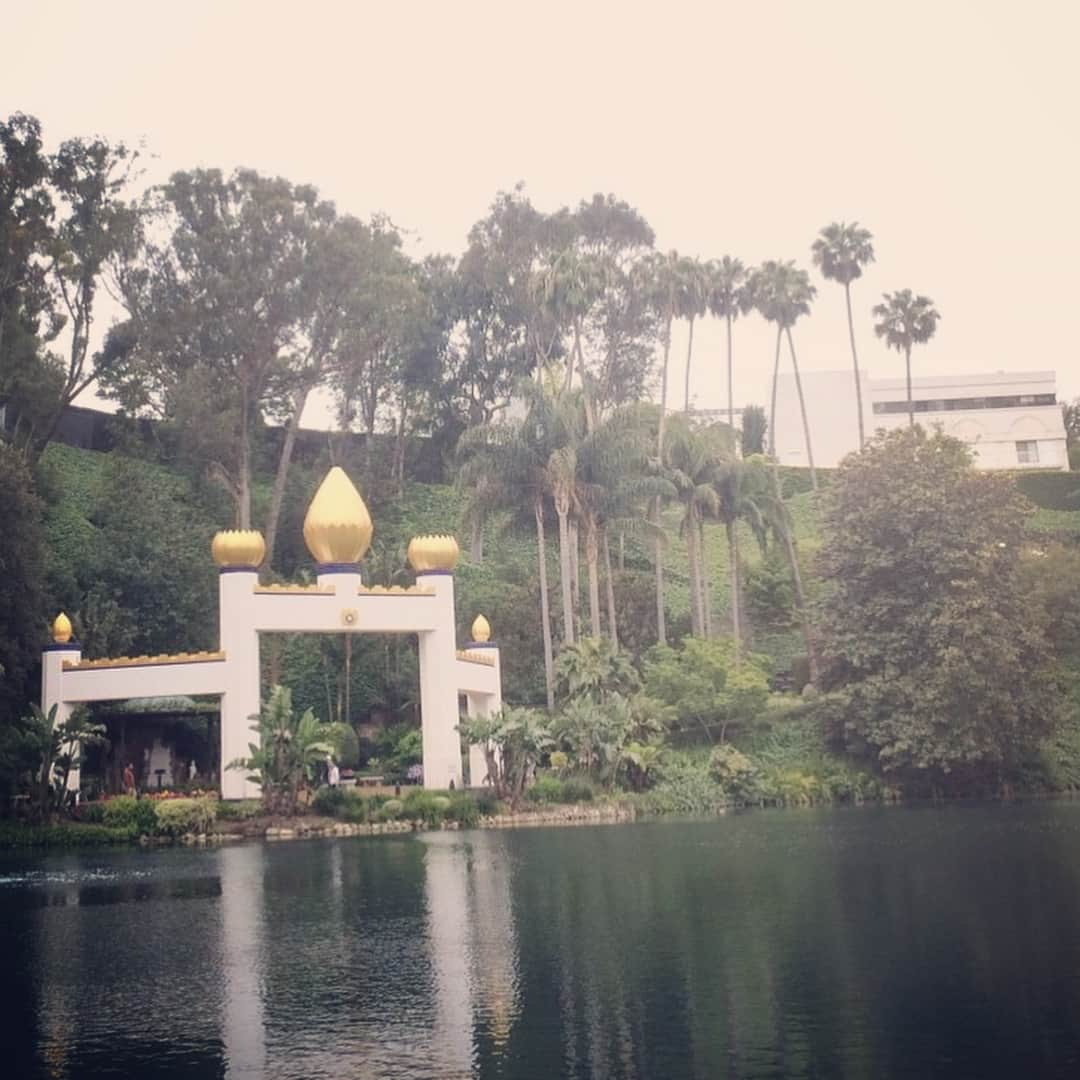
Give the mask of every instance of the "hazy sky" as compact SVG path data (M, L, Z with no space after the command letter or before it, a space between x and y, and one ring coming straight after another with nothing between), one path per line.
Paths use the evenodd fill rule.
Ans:
M484 214L496 191L523 179L535 204L549 210L601 190L628 200L651 221L659 247L706 257L793 258L806 266L817 228L835 219L856 219L874 232L878 260L856 287L856 327L863 366L880 375L898 373L902 363L873 338L869 310L882 291L906 286L932 296L943 316L936 339L916 352L917 374L1056 368L1060 398L1080 395L1080 353L1075 342L1080 241L1079 4L1072 2L806 0L802 2L690 3L382 3L49 3L38 1L4 11L0 114L23 110L41 118L49 145L71 135L98 133L148 145L151 181L188 166L245 166L315 184L343 210L363 216L383 210L410 233L413 252L461 251L470 225ZM795 332L801 363L809 369L849 365L841 288L817 279L820 291L813 314ZM773 339L757 317L737 329L737 401L766 401ZM705 408L722 405L722 330L710 321L696 335L693 396ZM683 335L671 375L674 401L681 404Z

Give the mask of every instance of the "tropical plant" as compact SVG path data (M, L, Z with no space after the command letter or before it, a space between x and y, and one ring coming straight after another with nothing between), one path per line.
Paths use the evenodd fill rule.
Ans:
M302 786L313 779L315 767L333 753L334 748L328 726L319 722L310 708L298 717L293 710L291 689L281 686L274 686L252 730L259 734L259 744L249 744L249 756L229 763L228 767L248 770L250 780L260 785L264 808L268 813L292 816L297 812L299 792Z
M752 795L755 789L756 771L750 759L730 744L721 744L712 749L709 759L709 771L712 778L724 791L731 798L742 801Z
M517 806L542 757L552 746L552 739L546 718L542 713L532 709L505 707L499 711L462 720L458 728L469 744L483 746L489 779L498 798L508 801L513 808Z
M710 280L707 299L708 308L713 316L724 320L726 328L726 343L728 418L729 426L734 430L734 408L733 321L753 309L752 277L740 260L725 254L722 258L709 264ZM744 410L744 433L746 415Z
M572 701L585 698L597 703L602 703L615 694L626 696L633 694L640 685L640 678L628 655L622 652L607 638L583 638L560 652L555 668L557 697Z
M765 442L768 426L765 410L760 406L750 404L744 407L742 412L740 436L741 456L745 458L755 454L765 454Z
M861 277L864 267L874 261L873 237L871 233L857 223L834 222L822 228L812 247L813 260L827 280L835 281L844 286L850 344L852 353L860 449L865 441L862 394L853 320L850 289L851 283Z
M684 265L683 280L678 305L678 316L688 321L688 334L684 381L684 413L688 415L690 410L690 386L693 351L695 321L709 310L709 299L712 286L712 273L710 265L693 258L686 258Z
M790 261L767 261L754 273L751 286L755 305L762 316L777 327L777 340L772 385L769 425L770 455L776 457L776 397L782 336L787 337L800 408L809 468L813 490L817 492L817 480L814 465L809 423L791 329L800 316L809 315L811 302L816 295L816 289L811 283L807 272L798 268Z
M934 307L931 299L922 295L914 295L909 288L883 294L883 302L873 307L873 314L877 320L874 327L875 334L886 341L887 346L903 353L905 358L906 384L906 396L910 426L914 427L914 413L911 378L911 350L914 345L928 342L934 335L940 315Z

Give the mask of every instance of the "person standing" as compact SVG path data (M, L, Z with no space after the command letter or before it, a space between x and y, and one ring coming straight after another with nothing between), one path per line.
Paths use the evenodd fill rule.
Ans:
M136 793L136 781L132 763L129 761L124 770L122 776L122 781L124 794L134 796Z
M328 774L328 783L331 788L335 788L339 785L340 779L340 773L339 768L335 760L331 758L329 763Z

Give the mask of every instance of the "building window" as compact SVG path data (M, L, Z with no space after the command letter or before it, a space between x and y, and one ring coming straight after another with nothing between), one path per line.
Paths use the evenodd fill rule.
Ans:
M1016 441L1017 459L1020 464L1037 464L1039 461L1038 442L1033 440Z
M1056 402L1056 394L1050 393L1031 395L1003 395L977 398L923 399L913 401L913 412L969 411L1037 406L1054 406ZM873 402L873 410L875 414L899 414L908 412L908 406L906 400L895 401Z

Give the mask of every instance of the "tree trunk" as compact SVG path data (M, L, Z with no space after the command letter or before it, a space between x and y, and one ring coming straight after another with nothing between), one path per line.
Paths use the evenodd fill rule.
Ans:
M700 518L698 526L699 566L701 585L703 620L703 633L706 638L713 637L712 620L711 583L708 562L705 552L704 535L704 520Z
M556 510L558 518L561 591L563 609L564 643L571 646L574 642L573 595L569 528L568 521L568 509L561 498L556 498Z
M534 512L537 534L538 558L538 576L540 595L547 707L550 712L554 707L553 650L551 628L544 523L543 500L539 497L534 504Z
M769 456L775 460L776 454L776 413L777 387L783 329L778 323L778 330L771 391L771 401L768 434Z
M733 434L734 432L733 373L733 342L732 317L729 311L726 318L727 362L727 377L729 426Z
M861 378L859 369L854 331L850 291L850 282L845 282L845 292L849 337L852 351L857 408L859 440L859 449L861 450L865 444L863 405L861 395Z
M729 550L732 623L732 633L735 650L736 664L741 660L741 637L738 559L738 544L736 523L728 521L725 525Z
M574 320L573 328L574 336L574 340L571 348L563 390L564 394L568 394L572 387L573 378L575 367L575 361L579 352L579 346L578 341L579 333L577 321Z
M662 369L660 410L658 426L658 457L662 462L664 438L666 422L667 378L670 354L671 334L673 315L669 313L667 317L663 341L664 347Z
M394 469L396 492L399 499L404 493L405 451L405 430L407 419L407 406L402 402L398 423L397 437L395 444L395 456Z
M659 531L661 527L660 500L658 495L653 501L653 522L657 532L655 540L655 566L656 588L657 624L657 640L659 645L666 645L666 630L664 600L664 575L663 570L664 548L663 539Z
M907 400L909 420L909 427L914 428L914 417L910 361L911 349L909 344L905 351L906 375L906 382Z
M606 597L608 616L609 635L613 645L617 650L619 645L618 635L616 606L609 540L607 529L605 527L601 533L605 575Z
M796 606L807 652L810 682L816 684L819 676L818 661L808 614L803 584L794 537L784 522L781 529L796 596ZM771 472L773 480L774 496L778 502L782 502L778 465L774 460Z
M684 414L688 416L690 409L689 401L690 387L690 379L695 319L691 316L689 320L689 328L688 343L685 374L684 399Z
M812 487L813 492L818 492L818 487L813 458L810 432L801 381L790 326L786 330L799 402Z
M475 513L471 520L470 549L470 560L476 564L482 564L484 555L484 524L479 513Z
M277 534L286 486L302 413L308 398L309 391L303 389L294 399L292 412L287 425L284 440L278 462L264 536L266 552L263 567L266 572L272 569Z
M684 526L687 548L690 585L691 632L694 637L701 637L703 633L703 614L698 553L697 516L692 505Z
M619 554L618 563L620 572L625 572L625 532L620 531L619 538Z
M251 486L249 405L247 392L245 387L241 393L241 424L237 484L237 529L249 530L251 526Z
M598 640L602 633L600 607L599 582L599 540L597 527L594 521L587 522L585 544L588 579L590 622L591 635Z
M575 617L581 606L580 543L580 531L577 522L572 516L569 520L571 575L573 587L573 613Z

